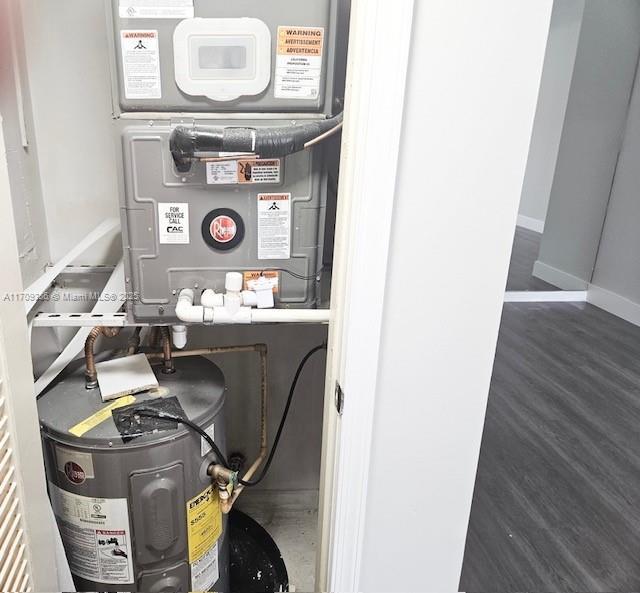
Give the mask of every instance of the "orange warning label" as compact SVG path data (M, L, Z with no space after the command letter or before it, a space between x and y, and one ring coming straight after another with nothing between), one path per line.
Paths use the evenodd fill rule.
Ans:
M280 173L281 163L280 159L266 160L268 159L249 159L237 161L237 173L238 183L243 184L272 183L280 183Z
M280 26L278 29L278 55L283 56L322 56L324 40L324 29L316 27L294 27Z
M291 194L277 194L274 193L270 194L258 194L258 202L268 202L289 201L291 198Z
M262 278L268 280L272 283L274 295L279 292L279 273L276 271L244 271L244 290L255 290L255 282Z

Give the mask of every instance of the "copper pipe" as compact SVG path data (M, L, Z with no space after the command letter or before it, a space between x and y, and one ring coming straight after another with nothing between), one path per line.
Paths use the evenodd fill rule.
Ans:
M159 328L156 326L152 326L147 337L147 343L150 348L157 348L159 345L158 337L159 333Z
M128 345L127 355L134 355L138 350L140 346L141 342L141 335L142 327L136 327L133 335L129 338Z
M241 479L246 482L250 480L262 465L267 456L267 391L267 380L268 376L267 361L267 349L266 345L258 345L256 350L260 353L261 373L261 438L260 449L258 457ZM224 514L229 514L234 504L245 489L245 485L239 485L234 491L230 499L221 501L221 509Z
M85 359L86 363L85 380L86 389L92 390L98 387L97 374L95 363L94 347L97 339L101 335L105 337L112 338L120 334L121 328L95 327L90 332L85 342Z
M263 345L249 345L247 346L238 346L218 347L172 352L173 358L179 358L234 353L242 353L259 352L259 348L262 347L267 348ZM161 359L165 356L161 353L150 353L146 356L151 360Z
M222 354L256 352L260 355L261 393L261 427L260 450L257 458L241 479L248 482L259 469L266 459L268 442L267 427L268 379L268 371L267 360L268 350L266 344L256 344L254 345L219 347L177 352L172 355L176 358ZM223 514L228 514L245 487L239 484L229 499L222 495L220 502ZM218 484L219 492L221 485L219 481L228 476L218 471L215 478ZM152 360L162 358L160 353L151 353L146 356Z
M171 342L170 331L168 327L161 327L160 331L162 339L162 346L163 354L162 352L164 366L162 372L165 374L171 374L175 373L175 367L172 358L172 346Z

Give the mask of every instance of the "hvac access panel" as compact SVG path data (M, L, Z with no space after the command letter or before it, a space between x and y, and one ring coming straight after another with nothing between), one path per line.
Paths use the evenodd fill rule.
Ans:
M336 60L345 61L336 55L336 39L340 30L345 35L347 26L343 0L236 0L223 2L219 0L109 0L115 49L114 80L115 103L121 112L205 112L213 110L227 112L304 112L329 113L336 108L333 103Z
M246 158L194 163L187 175L176 172L169 148L171 124L155 122L153 126L143 124L125 127L123 134L124 185L122 207L123 234L125 243L128 289L134 296L128 310L136 322L175 322L176 295L187 287L199 293L206 289L224 292L226 272L240 272L245 274L245 289L251 289L250 282L258 277L268 277L273 284L277 308L315 308L319 298L319 272L322 262L327 185L321 150L308 150L279 159ZM286 125L291 122L269 121L269 125ZM254 120L246 125L259 125Z

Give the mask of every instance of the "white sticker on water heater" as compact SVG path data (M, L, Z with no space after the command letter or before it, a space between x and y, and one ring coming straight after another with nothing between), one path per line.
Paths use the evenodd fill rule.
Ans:
M194 17L194 5L193 0L119 0L119 17L125 19L149 18L162 19L182 19Z
M190 244L189 221L189 203L158 203L158 212L159 238L160 244Z
M208 591L216 584L219 579L219 571L218 544L216 543L211 549L204 554L201 558L190 565L191 571L191 591Z
M126 498L109 498L87 497L68 492L49 482L49 490L53 509L64 544L71 571L75 575L98 583L111 584L133 584L135 579L132 560L134 553L129 525L128 502Z
M121 35L122 61L125 93L126 99L158 99L162 97L159 46L158 30L122 30Z
M291 194L258 194L258 260L279 260L290 259L291 253Z

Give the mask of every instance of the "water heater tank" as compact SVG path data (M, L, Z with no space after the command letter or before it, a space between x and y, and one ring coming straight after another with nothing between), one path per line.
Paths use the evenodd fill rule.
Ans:
M168 406L205 429L224 453L225 437L224 412L225 386L223 374L215 364L203 358L183 358L175 361L176 373L167 376L154 367L161 387L157 390L106 403L102 402L99 390L86 391L83 368L77 368L62 379L40 398L38 403L50 496L76 586L79 591L139 591L168 593L182 591L228 591L229 566L226 516L221 514L218 495L205 471L216 457L201 437L179 424L132 437L124 405Z

